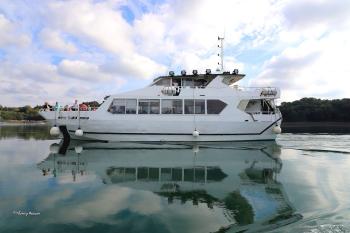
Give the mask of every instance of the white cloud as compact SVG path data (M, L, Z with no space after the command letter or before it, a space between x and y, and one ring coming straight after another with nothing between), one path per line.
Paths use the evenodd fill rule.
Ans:
M347 77L350 71L350 68L347 63L347 57L350 52L349 33L345 32L337 34L331 34L319 40L311 40L305 41L294 48L287 48L279 55L271 58L263 67L264 71L252 82L257 85L261 85L278 86L282 88L282 99L286 101L294 100L304 97L335 98L343 98L348 96L348 88L350 81Z
M288 3L283 10L288 26L295 27L303 30L305 28L309 29L318 25L324 25L334 27L344 26L349 24L348 18L349 18L350 5L350 1L336 1L314 0L305 1L299 0L295 0Z
M78 60L70 60L64 59L66 60L62 60L58 66L58 72L63 75L66 76L80 79L85 80L98 81L102 81L111 80L111 76L112 75L101 72L98 65Z
M49 4L48 9L49 16L48 17L53 27L58 28L77 37L83 41L85 40L91 44L104 49L108 52L112 52L118 54L127 54L131 51L133 51L133 44L131 40L131 27L122 17L121 13L110 6L112 5L102 2L94 3L90 1L76 1L55 2Z
M72 43L64 41L59 32L60 31L56 31L49 29L45 28L47 29L43 29L40 33L40 36L43 43L47 48L50 48L61 52L73 54L73 53L77 52L77 48Z
M16 30L16 25L8 20L4 15L0 14L0 47L9 46L7 45L21 46L25 46L29 45L31 41L29 37L26 35L21 33Z
M322 97L346 97L340 81L329 83L331 76L343 77L347 74L346 53L348 53L349 36L347 28L350 24L349 15L350 5L345 1L332 2L319 0L306 1L278 0L261 1L257 0L184 1L168 0L160 3L134 2L119 0L114 1L70 0L43 3L37 8L28 8L28 4L19 4L15 12L11 1L2 1L4 15L0 15L0 45L4 49L0 53L0 65L1 81L7 82L7 91L11 81L17 80L21 85L36 86L46 90L35 99L42 100L53 99L56 93L61 100L65 94L71 98L75 95L83 95L82 89L97 97L117 90L126 83L127 88L136 88L158 75L170 70L178 71L182 69L203 71L207 68L216 69L218 60L217 35L223 35L224 29L226 38L225 63L227 71L238 67L241 72L247 72L247 78L252 77L252 73L257 76L253 83L282 85L285 100L314 95ZM135 18L129 22L124 19L121 6L129 8ZM5 95L3 104L19 102L18 98L26 99L27 93L23 93L22 97L11 98ZM252 67L245 65L241 62L242 56ZM309 85L308 92L302 85ZM321 87L312 87L318 82ZM322 88L328 84L332 88ZM15 88L20 91L25 89Z
M1 79L0 92L1 104L6 103L12 106L17 106L30 104L31 105L41 104L46 101L53 103L56 101L63 103L71 103L75 99L87 101L92 100L96 100L100 101L104 96L118 91L121 86L125 84L125 80L116 73L109 73L102 71L98 65L77 60L63 60L58 66L44 63L27 63L15 64L7 61L0 63L0 81Z

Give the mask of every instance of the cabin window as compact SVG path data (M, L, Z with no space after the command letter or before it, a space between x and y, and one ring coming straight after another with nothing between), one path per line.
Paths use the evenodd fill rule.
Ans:
M182 81L182 85L186 87L187 86L193 87L193 79L185 78L183 78Z
M227 105L226 103L220 100L207 100L207 114L220 114L222 111Z
M205 114L205 100L195 100L195 114Z
M136 114L137 102L137 100L135 99L126 99L126 114Z
M166 99L162 100L162 114L182 114L182 100L177 99L175 100L169 99Z
M276 107L273 101L274 100L262 99L256 99L254 100L249 100L244 110L246 112L250 114L274 114L276 110Z
M136 103L137 103L136 99L114 99L111 104L109 108L108 107L108 112L110 112L113 114L136 114Z
M150 100L150 114L159 114L160 112L160 100L158 99L156 100Z
M195 79L194 82L194 86L197 87L205 87L208 81L204 79Z
M193 100L193 99L191 100L185 100L185 114L205 114L205 100L199 99Z
M171 78L162 78L156 82L155 85L158 86L171 86Z
M181 79L179 78L176 78L172 79L172 86L181 86Z
M139 99L139 104L138 113L141 114L159 114L160 112L160 100L158 99L153 99L149 100L141 99L140 101Z
M138 114L149 114L149 100L139 100L138 109Z
M245 111L246 112L250 114L256 114L261 112L261 104L260 100L249 100L249 101L246 106Z
M111 104L109 108L108 107L108 111L112 113L113 114L125 114L125 99L114 99Z

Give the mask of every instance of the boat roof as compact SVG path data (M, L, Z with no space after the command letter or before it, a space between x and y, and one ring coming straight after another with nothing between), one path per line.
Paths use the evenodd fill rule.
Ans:
M225 72L221 73L205 74L194 74L176 75L170 75L160 76L154 79L153 82L155 82L161 79L169 78L178 79L184 78L187 79L213 79L218 76L222 76L227 79L234 79L235 81L235 82L241 79L246 75L244 74L240 74Z

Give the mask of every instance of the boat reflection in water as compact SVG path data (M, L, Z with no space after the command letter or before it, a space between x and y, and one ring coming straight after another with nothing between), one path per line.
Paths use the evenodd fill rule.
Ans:
M120 143L80 142L73 141L69 146L64 143L51 145L51 152L45 160L38 164L38 168L46 175L58 177L63 175L72 174L72 181L77 181L83 176L89 174L96 174L106 186L115 184L137 190L149 190L161 197L170 204L192 204L193 208L204 204L223 218L227 224L216 231L225 232L248 231L262 231L274 229L297 221L303 217L296 213L288 199L282 184L276 180L282 168L282 162L280 158L280 147L274 142L257 142L191 144L162 144L140 143Z

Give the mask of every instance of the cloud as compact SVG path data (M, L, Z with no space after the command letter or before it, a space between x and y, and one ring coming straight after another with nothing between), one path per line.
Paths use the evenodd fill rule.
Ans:
M90 98L96 98L119 91L140 88L156 76L166 74L168 69L178 72L182 69L203 71L207 68L216 69L218 60L217 35L225 35L225 66L228 71L237 68L248 76L240 82L244 85L248 83L279 85L288 92L288 100L314 94L326 98L346 96L340 84L331 83L332 88L327 91L322 85L329 84L329 77L336 74L345 77L348 65L340 59L345 59L350 37L346 30L350 25L349 3L345 1L332 2L319 0L306 1L279 0L267 1L251 0L189 1L167 0L154 2L113 0L104 1L82 0L73 0L49 2L34 0L37 6L5 0L0 3L0 79L7 87L0 87L3 105L13 104L17 105L24 104L25 100L42 101L59 99L66 101L72 98L83 98L82 89L89 93ZM31 91L8 84L15 81L19 82L24 86L40 88L46 92L37 92L37 98L26 98ZM319 83L322 88L310 86L311 91L307 92L302 86L299 77L304 77L303 83L309 85ZM8 93L11 88L18 93L16 97ZM324 67L338 67L335 70Z
M19 46L21 47L29 45L31 41L29 37L29 36L26 35L21 33L16 30L16 24L11 22L2 14L0 14L0 47L9 46Z
M77 52L77 48L72 43L64 41L59 32L60 31L56 31L49 29L45 28L47 29L43 29L40 33L40 37L44 46L46 46L48 48L53 49L59 52L68 53L72 54L76 52Z
M273 57L263 65L263 70L253 82L254 85L260 85L277 86L283 89L282 99L288 101L306 97L333 98L343 98L348 96L348 92L347 88L350 84L350 81L346 78L350 71L350 67L346 64L347 57L350 52L350 47L347 39L340 41L338 37L340 34L344 38L349 38L349 32L345 32L336 35L332 34L319 40L304 41L299 45L293 48L286 49L279 55Z
M71 103L74 99L85 100L100 100L106 95L117 92L125 83L125 80L116 73L109 73L101 70L100 66L95 64L77 60L64 60L57 65L44 63L32 63L14 64L8 61L0 63L0 77L1 81L0 90L1 104L7 103L13 106L28 105L26 104L35 105L40 104L46 101L53 102L58 101L61 103Z
M345 25L349 23L348 18L349 20L350 2L348 1L330 1L318 0L304 1L299 0L295 1L291 1L283 8L283 13L287 22L289 26L303 29L312 27L321 24L325 24L329 27L338 27L341 25Z
M61 74L65 76L72 77L84 80L99 81L109 80L112 78L109 74L101 72L98 65L78 60L70 60L64 59L66 60L61 61L59 65L58 66L58 72Z
M61 29L67 33L71 34L82 40L104 49L108 52L112 52L118 54L127 54L128 52L133 50L133 45L130 39L131 37L131 26L123 19L121 14L118 10L114 10L108 3L100 2L94 3L90 1L66 1L62 2L53 2L48 5L49 19L52 27Z

